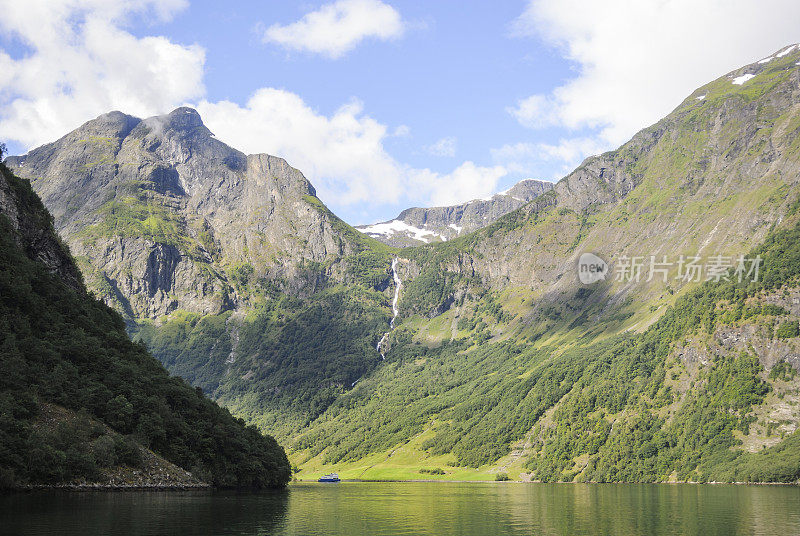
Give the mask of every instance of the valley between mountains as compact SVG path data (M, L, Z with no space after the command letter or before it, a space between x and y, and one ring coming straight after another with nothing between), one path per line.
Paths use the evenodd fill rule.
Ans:
M278 439L301 480L335 470L344 478L641 482L671 481L788 482L800 481L800 242L800 47L791 45L762 62L744 66L695 90L667 116L614 151L589 158L556 184L527 179L503 194L453 207L413 208L386 222L355 229L331 213L301 172L276 156L244 154L218 140L190 107L142 120L117 111L100 116L54 142L4 161L10 172L30 182L80 271L49 269L73 288L81 278L94 296L117 311L135 345L113 339L143 361L149 350L171 374L181 377L243 421ZM154 450L185 470L190 457L204 476L228 482L245 476L213 465L201 454L170 450L156 442ZM608 277L588 286L579 281L578 260L589 252L609 262ZM110 435L152 441L136 423L107 424ZM642 277L616 277L633 258L642 261ZM737 259L759 259L758 273L736 274ZM699 277L688 277L683 260L703 259ZM92 405L86 419L106 418ZM181 397L201 396L180 386ZM658 278L647 275L659 260ZM123 328L102 316L111 330ZM223 416L227 427L242 424Z

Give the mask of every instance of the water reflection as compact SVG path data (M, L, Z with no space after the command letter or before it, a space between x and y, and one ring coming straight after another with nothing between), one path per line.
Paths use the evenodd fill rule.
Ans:
M715 535L746 534L767 535L800 534L800 488L794 487L658 485L619 485L403 483L360 483L322 484L294 484L285 492L249 494L245 493L31 493L0 497L0 533L20 535L124 534L141 535L184 534L233 535L388 535L551 535L574 534L658 535L689 534Z
M271 535L284 523L289 499L289 491L257 493L211 492L38 492L0 496L0 534L19 535L129 535L140 536L180 534L236 535L240 534Z

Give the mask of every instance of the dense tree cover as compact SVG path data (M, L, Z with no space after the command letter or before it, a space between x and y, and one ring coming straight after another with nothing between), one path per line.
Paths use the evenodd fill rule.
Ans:
M472 338L448 342L436 349L415 344L401 326L386 363L341 396L293 447L314 456L322 453L328 463L359 459L371 453L385 451L426 431L424 446L431 454L453 453L457 465L476 466L493 462L509 452L511 443L530 434L533 444L529 467L536 478L550 481L579 479L605 481L711 480L791 480L800 477L800 466L782 463L771 473L769 463L798 456L794 441L753 456L736 448L736 431L746 434L751 424L750 409L763 401L771 386L761 378L762 367L752 352L714 354L681 399L670 380L682 367L670 354L688 336L703 339L720 325L771 319L788 314L783 308L749 299L784 285L796 285L800 271L800 225L774 232L752 255L761 255L763 262L760 282L723 281L707 283L679 298L657 323L642 334L622 334L599 342L590 335L567 348L537 347L512 340L492 344ZM502 309L486 298L479 309L483 319L502 318ZM471 319L461 322L459 327L476 329L484 320ZM776 374L791 375L793 370L784 363ZM733 473L736 458L749 469ZM575 458L586 457L586 463L576 467Z
M367 287L330 287L304 300L282 295L260 301L245 318L231 318L231 312L208 316L176 314L161 326L143 324L136 335L171 372L183 377L232 409L236 414L281 437L290 437L323 413L334 400L380 363L380 356L375 347L380 337L389 328L385 295Z
M682 480L734 480L731 461L743 455L752 467L773 454L752 457L730 447L736 446L735 429L747 434L752 420L748 413L751 407L762 401L770 386L759 377L762 368L756 357L749 353L716 355L710 367L703 370L681 404L673 407L676 397L665 381L667 358L674 345L690 334L712 333L719 324L731 323L760 314L771 315L786 313L781 308L768 305L762 307L748 305L747 300L762 291L795 284L800 273L800 230L799 226L775 232L751 254L764 258L762 277L758 282L732 280L707 283L685 295L652 327L639 337L618 340L606 359L597 359L597 352L589 351L588 356L595 356L586 376L560 403L553 417L558 426L544 432L537 452L528 464L538 478L545 480L571 480L580 472L580 479L603 481L659 481L673 477ZM786 473L765 471L748 473L757 480L786 480ZM583 454L590 455L586 467L573 467L575 458ZM607 415L625 416L612 427ZM800 466L796 466L792 479L800 478ZM674 408L674 416L664 411L670 407Z
M451 305L456 284L462 281L462 277L458 274L447 271L437 265L433 264L425 269L409 283L402 297L403 310L406 314L417 313L429 316L434 316L445 310Z
M385 288L389 283L391 279L388 272L391 265L390 258L385 251L372 249L366 249L351 256L347 261L347 272L351 279L369 289Z
M776 337L784 339L788 338L792 338L800 336L800 325L797 320L792 321L785 321L776 329L775 333Z
M219 486L282 486L291 478L285 453L273 438L261 435L253 426L248 427L179 378L171 377L143 346L129 341L121 317L85 291L69 288L42 264L29 258L15 239L15 232L5 216L0 216L0 409L0 470L4 485L63 482L80 477L94 479L100 469L120 464L137 465L139 443L198 477ZM13 176L1 166L3 177L20 195L19 207L27 216L39 222L43 233L54 233L50 218L27 182ZM72 417L59 423L42 422L43 407L64 407Z
M583 351L575 351L556 359L551 358L554 348L535 349L510 342L472 346L472 340L452 341L434 349L414 344L400 336L397 344L387 356L387 363L337 400L295 447L315 455L323 451L328 462L356 460L370 453L386 450L424 431L433 432L422 446L434 454L454 453L458 465L475 467L492 462L509 452L510 444L530 430L546 410L558 402L585 373L589 356Z

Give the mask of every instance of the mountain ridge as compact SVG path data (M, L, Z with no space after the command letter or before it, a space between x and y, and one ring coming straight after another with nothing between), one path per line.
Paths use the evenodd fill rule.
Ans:
M724 454L713 445L689 442L695 416L723 429L726 448L736 450L736 441L766 445L775 440L775 427L750 422L755 415L771 419L782 404L767 389L790 396L798 380L769 378L776 367L794 367L793 336L781 361L764 357L758 347L778 344L778 330L796 320L792 307L774 309L746 288L703 285L710 257L736 258L769 245L772 261L791 248L800 170L800 49L791 45L764 62L744 66L697 89L665 117L615 150L590 158L547 191L471 233L399 250L366 237L340 221L312 195L286 197L288 203L302 208L298 222L287 215L270 241L282 241L315 210L337 249L323 258L306 255L304 247L291 248L285 259L258 258L231 243L215 260L211 241L198 250L230 290L217 307L141 308L131 332L168 366L251 423L274 433L290 447L290 457L309 474L346 467L359 477L396 467L391 455L400 448L410 463L402 478L414 477L414 464L442 464L451 476L467 470L486 478L501 468L542 480L669 480L668 467L684 480L701 480ZM173 233L181 225L169 203L176 198L146 164L138 169L146 199L158 201L132 219L87 236L83 230L108 220L108 211L90 212L69 239L88 250L100 244L115 252L128 246L118 241L150 236L150 250L194 244L200 235ZM154 160L179 174L175 182L186 191L211 178L201 160L185 166L185 146L168 137L166 145L172 160ZM762 330L755 351L743 356L713 338L727 303L742 315L726 315L724 329ZM90 161L63 153L76 180L111 184L119 172L90 170L121 163L118 158L83 169L100 155L92 148ZM617 278L623 259L660 260L666 255L671 261L662 278ZM579 282L577 259L589 251L608 262L609 277L590 286ZM673 319L682 333L720 350L702 359L676 357ZM397 321L381 347L385 362L374 349L391 322L392 258L402 285ZM700 280L679 273L678 259L703 257ZM131 191L106 188L117 215ZM736 420L720 419L704 411L701 402L737 414ZM136 158L159 158L159 146L146 145ZM793 434L800 416L790 413L782 434ZM585 436L567 433L553 425L555 416ZM90 278L104 254L82 265ZM740 385L749 398L739 400L725 385ZM221 197L238 190L211 181ZM796 291L789 272L781 282L788 294ZM233 236L247 234L223 217ZM34 188L46 190L48 181L33 177ZM130 264L137 274L147 274L147 264ZM134 301L142 290L121 286ZM637 445L642 455L621 450L626 444ZM667 446L676 441L688 445L682 452ZM358 465L379 458L384 467ZM687 303L704 313L695 319ZM670 454L653 459L652 449ZM691 331L705 325L711 334Z
M505 214L519 208L553 187L551 182L525 178L506 190L483 199L477 199L456 205L436 207L413 207L405 209L394 219L369 225L361 225L354 227L360 231L389 245L400 247L416 246L434 241L445 241L489 225Z
M325 279L343 280L347 274L342 259L369 247L326 209L305 177L282 159L264 154L246 155L216 140L193 109L180 107L169 114L140 120L118 112L102 115L56 141L20 157L7 158L8 164L22 175L32 179L34 187L53 210L56 225L84 266L92 268L91 284L130 318L154 319L179 309L208 314L234 309L249 296L237 291L234 278L266 278L290 293L310 292ZM308 274L303 265L308 263L326 265L318 274Z

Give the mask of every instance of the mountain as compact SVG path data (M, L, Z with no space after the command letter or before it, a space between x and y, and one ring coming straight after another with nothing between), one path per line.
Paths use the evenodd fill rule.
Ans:
M58 140L6 161L21 176L27 178L54 215L55 227L68 243L92 291L125 316L131 334L145 342L171 373L180 375L282 439L318 415L349 385L377 365L380 355L374 348L389 324L391 248L354 230L327 209L304 176L281 159L270 155L245 155L215 139L194 109L179 108L168 114L141 120L116 111L100 116ZM241 406L258 406L257 419Z
M299 437L291 456L311 474L335 465L345 475L414 478L418 468L444 467L445 478L488 477L501 470L519 478L547 480L651 481L660 480L798 480L796 431L800 417L793 409L799 339L792 333L797 319L796 228L800 173L800 49L792 45L764 61L738 69L694 91L673 112L614 151L588 159L546 193L471 235L402 251L398 269L402 282L397 328L389 338L386 363L344 395ZM767 284L716 284L708 267L715 258L724 271L747 252L763 256L762 274L785 264L792 266ZM584 252L608 261L608 276L592 285L581 284L577 263ZM644 265L641 279L619 277L635 258ZM701 276L686 279L686 262L700 256ZM651 258L667 270L648 281Z
M0 163L0 367L0 488L39 485L90 485L161 487L213 485L219 486L278 487L287 484L290 472L285 453L274 439L248 427L180 379L173 377L140 345L130 342L120 316L86 292L79 270L53 228L52 219L26 180L19 179Z
M131 319L155 319L178 310L206 314L238 308L252 297L242 287L252 279L263 278L290 295L309 293L328 279L345 281L348 268L343 259L365 249L363 238L330 213L316 197L315 191L301 173L281 159L267 155L245 155L216 140L193 108L178 108L169 114L142 120L114 111L85 124L55 142L34 150L23 157L9 157L7 164L30 181L54 216L56 228L66 239L92 287Z
M800 48L791 45L760 62L742 67L694 91L673 112L617 149L589 159L547 191L475 231L400 250L358 233L335 217L312 194L282 197L272 212L242 212L239 219L215 221L216 208L197 223L193 212L221 206L236 182L213 166L231 166L195 147L194 131L210 146L220 147L207 130L168 119L185 111L137 122L121 141L108 160L87 168L85 134L77 132L10 162L54 208L57 228L75 250L85 252L81 267L92 289L122 310L128 302L129 331L168 367L246 420L272 432L289 446L289 457L309 477L335 469L345 477L483 479L506 473L513 478L555 481L796 481L800 476L798 393L800 277L798 215L800 184ZM151 277L148 261L117 268L106 260L125 257L129 242L149 253L176 246L186 267L206 267L224 291L212 307L194 306L204 292L188 280L168 287L184 293L174 308L163 308L135 282ZM281 246L282 256L255 255L218 235L248 236L250 226L272 230L261 251L301 227L315 215L340 249L325 248L325 256L311 257L313 248ZM178 175L182 191L158 193L147 165L155 159ZM58 212L66 191L83 201L102 189L106 197L83 210ZM141 144L136 130L149 123L167 125L152 143ZM396 220L423 230L427 216L444 226L450 215L420 212L417 220ZM119 208L131 197L147 207L121 219ZM593 284L583 284L581 268L604 268ZM308 207L271 224L270 217L287 207ZM256 184L252 207L269 194ZM209 228L215 240L204 242L198 229ZM189 184L203 184L198 202ZM47 171L62 165L65 177ZM761 276L752 281L757 257Z
M584 333L576 337L557 336L536 345L519 338L492 341L481 335L487 324L496 326L492 301L482 307L478 329L462 326L458 337L431 346L430 341L400 342L387 356L388 363L336 402L295 446L295 457L310 476L335 466L345 478L426 478L432 467L445 479L486 478L505 472L513 478L542 481L650 482L662 481L793 482L800 480L800 422L797 367L800 362L800 216L797 202L785 225L751 253L765 260L761 281L710 281L680 297L653 326L641 333L629 331L601 338L590 332L598 326L584 326Z
M515 184L512 188L488 198L474 200L455 206L424 208L410 208L402 211L398 217L390 221L355 227L360 231L389 245L399 247L416 246L436 241L445 241L489 225L502 216L524 205L544 193L552 189L553 183L531 179L526 179Z
M798 156L796 148L798 90L797 86L799 50L794 45L774 55L771 61L744 66L694 91L667 117L640 132L619 149L588 159L555 185L554 189L476 233L441 245L424 246L409 253L409 275L421 272L407 287L403 309L424 314L440 310L455 294L460 281L480 280L483 285L498 291L524 294L534 316L551 306L567 317L579 311L585 319L602 319L592 313L606 312L605 305L637 300L627 308L643 325L662 313L686 282L672 277L666 285L660 277L651 282L619 281L610 276L604 285L581 291L584 298L570 306L568 299L583 288L577 276L576 264L581 253L591 252L608 261L613 277L622 257L662 261L665 254L675 263L679 256L730 256L747 252L761 242L774 225L781 222L793 202L798 183ZM415 281L447 280L447 286L426 288ZM742 84L744 74L753 76Z

